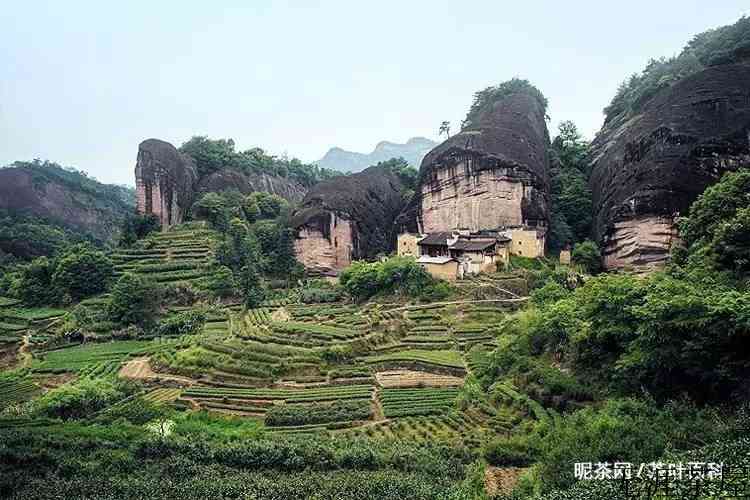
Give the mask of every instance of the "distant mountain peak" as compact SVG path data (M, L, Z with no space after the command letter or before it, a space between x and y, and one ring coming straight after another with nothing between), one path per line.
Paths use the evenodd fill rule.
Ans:
M422 159L437 143L424 137L413 137L403 144L393 142L385 140L378 142L371 153L363 153L348 151L338 147L332 147L317 164L322 167L345 172L358 172L368 167L395 157L403 157L407 162L418 169Z

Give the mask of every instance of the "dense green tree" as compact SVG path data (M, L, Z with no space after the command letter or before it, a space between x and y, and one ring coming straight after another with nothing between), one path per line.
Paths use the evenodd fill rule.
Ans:
M411 192L415 189L418 178L418 172L416 168L412 166L402 157L398 157L377 163L376 167L384 167L390 169L400 180L404 186L404 189Z
M58 291L53 285L53 276L55 269L55 262L45 257L38 257L28 264L21 267L18 278L11 287L11 293L29 306L39 306L57 303L60 298Z
M86 244L78 244L67 249L56 262L55 269L52 278L53 286L57 288L61 294L75 301L105 292L114 273L114 267L112 262L104 253Z
M410 257L393 257L381 262L374 262L356 261L349 267L342 272L339 282L348 293L357 300L365 300L376 295L398 294L410 297L436 300L445 297L450 294L450 287L444 282L435 279L430 275Z
M278 217L289 210L289 204L285 199L277 195L265 192L254 192L247 196L250 200L254 201L258 208L258 219L273 219Z
M207 288L216 296L222 298L228 297L234 294L236 286L235 280L231 269L225 266L220 266L215 270L213 271L208 281Z
M107 311L111 321L124 325L137 325L144 328L149 328L153 325L159 309L159 290L157 284L146 277L135 273L125 273L116 282L111 293L111 300Z
M52 257L69 244L76 241L81 241L83 238L69 230L45 221L0 211L0 252L7 254L22 260L28 260L42 256Z
M242 206L242 212L244 217L249 223L253 223L260 219L261 214L261 210L259 206L255 197L251 196L247 196L243 201Z
M230 268L235 272L239 271L249 262L256 266L263 267L260 250L257 241L252 233L250 233L246 223L238 218L235 218L230 221L227 232L223 240L218 247L216 253L216 257L219 263Z
M84 377L80 381L66 384L47 393L36 402L37 411L44 416L66 419L81 419L89 417L94 413L126 397L134 388L126 383L110 378L103 378L93 379Z
M298 263L295 256L294 243L295 238L293 229L274 221L267 220L256 223L252 227L252 232L254 239L257 243L260 256L257 260L260 265L260 270L265 274L278 277L288 277L295 272Z
M696 36L687 44L679 55L669 58L651 59L643 71L630 76L628 80L621 84L610 104L604 108L605 123L619 116L627 117L636 112L662 89L672 86L684 78L712 65L739 62L746 59L750 49L750 17L743 16L735 24L709 30Z
M597 244L590 240L586 240L575 245L572 252L572 262L582 266L589 274L596 274L602 270L602 258L600 250Z
M203 195L192 205L192 216L207 220L214 228L220 231L226 231L231 217L231 210L228 205L227 200L222 194L211 192Z
M133 245L136 241L145 237L152 232L158 230L160 226L160 222L157 216L153 214L133 214L124 221L120 238L119 245L127 247Z
M546 113L548 102L546 98L541 91L525 79L514 78L495 86L491 86L476 92L469 110L462 124L462 129L473 126L481 110L487 106L510 95L518 93L523 93L528 94L537 99Z
M687 246L699 246L708 243L717 231L718 227L730 221L740 209L750 206L750 169L746 168L735 172L726 173L719 182L707 188L691 206L688 217L682 219L679 223L680 234Z
M305 164L297 159L278 158L267 154L260 148L254 148L240 152L235 152L235 142L231 139L222 139L216 140L203 136L195 136L181 146L180 151L191 156L196 162L199 178L226 168L233 169L248 174L263 174L274 175L293 179L306 187L310 187L319 181L343 174L335 171L319 167L313 164Z
M241 291L244 298L245 307L252 308L259 307L265 298L265 291L261 285L260 278L255 267L252 263L247 263L241 270L239 279Z
M719 264L728 269L731 269L740 274L750 272L750 205L738 210L732 218L717 228L715 235L710 244L710 250L715 254Z
M226 139L212 140L205 136L195 136L180 146L180 151L192 157L195 161L199 176L202 177L220 170L228 166L232 165L235 153L234 148L234 141L231 139Z
M589 167L586 160L589 150L589 143L585 141L574 123L570 121L564 121L559 124L558 134L552 142L553 164L551 175L551 217L548 244L550 251L555 252L588 238L591 228L593 208L592 193L588 186Z

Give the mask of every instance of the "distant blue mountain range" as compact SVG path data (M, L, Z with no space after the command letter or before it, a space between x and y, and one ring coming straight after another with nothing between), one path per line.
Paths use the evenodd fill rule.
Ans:
M408 140L405 144L401 144L385 141L378 143L373 151L367 154L349 151L336 147L331 148L317 164L321 167L332 169L344 172L358 172L381 161L385 161L395 157L403 157L407 162L418 169L422 159L438 143L423 137L416 137Z

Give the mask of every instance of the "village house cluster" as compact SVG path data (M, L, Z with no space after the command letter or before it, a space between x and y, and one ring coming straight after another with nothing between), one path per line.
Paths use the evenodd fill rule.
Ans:
M511 255L535 258L544 256L545 240L545 228L523 226L488 230L472 231L465 229L458 229L451 231L421 234L403 233L398 236L396 253L400 256L413 256L421 266L432 275L440 279L451 280L461 279L467 276L487 272L494 272L505 267L509 263Z

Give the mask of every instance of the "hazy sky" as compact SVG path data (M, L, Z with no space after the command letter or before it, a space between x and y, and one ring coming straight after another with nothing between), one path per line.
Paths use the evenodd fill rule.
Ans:
M38 157L85 170L102 181L132 184L138 142L153 136L179 145L193 135L234 138L240 150L258 145L275 154L287 153L309 162L320 158L331 145L368 153L379 140L403 141L417 135L435 139L440 121L449 119L457 129L476 90L517 76L530 79L548 97L551 133L561 119L573 119L589 138L600 128L603 109L623 79L644 67L649 58L677 53L694 33L733 22L750 11L748 0L550 1L359 1L355 0L308 2L259 1L57 1L7 0L0 12L0 164Z

